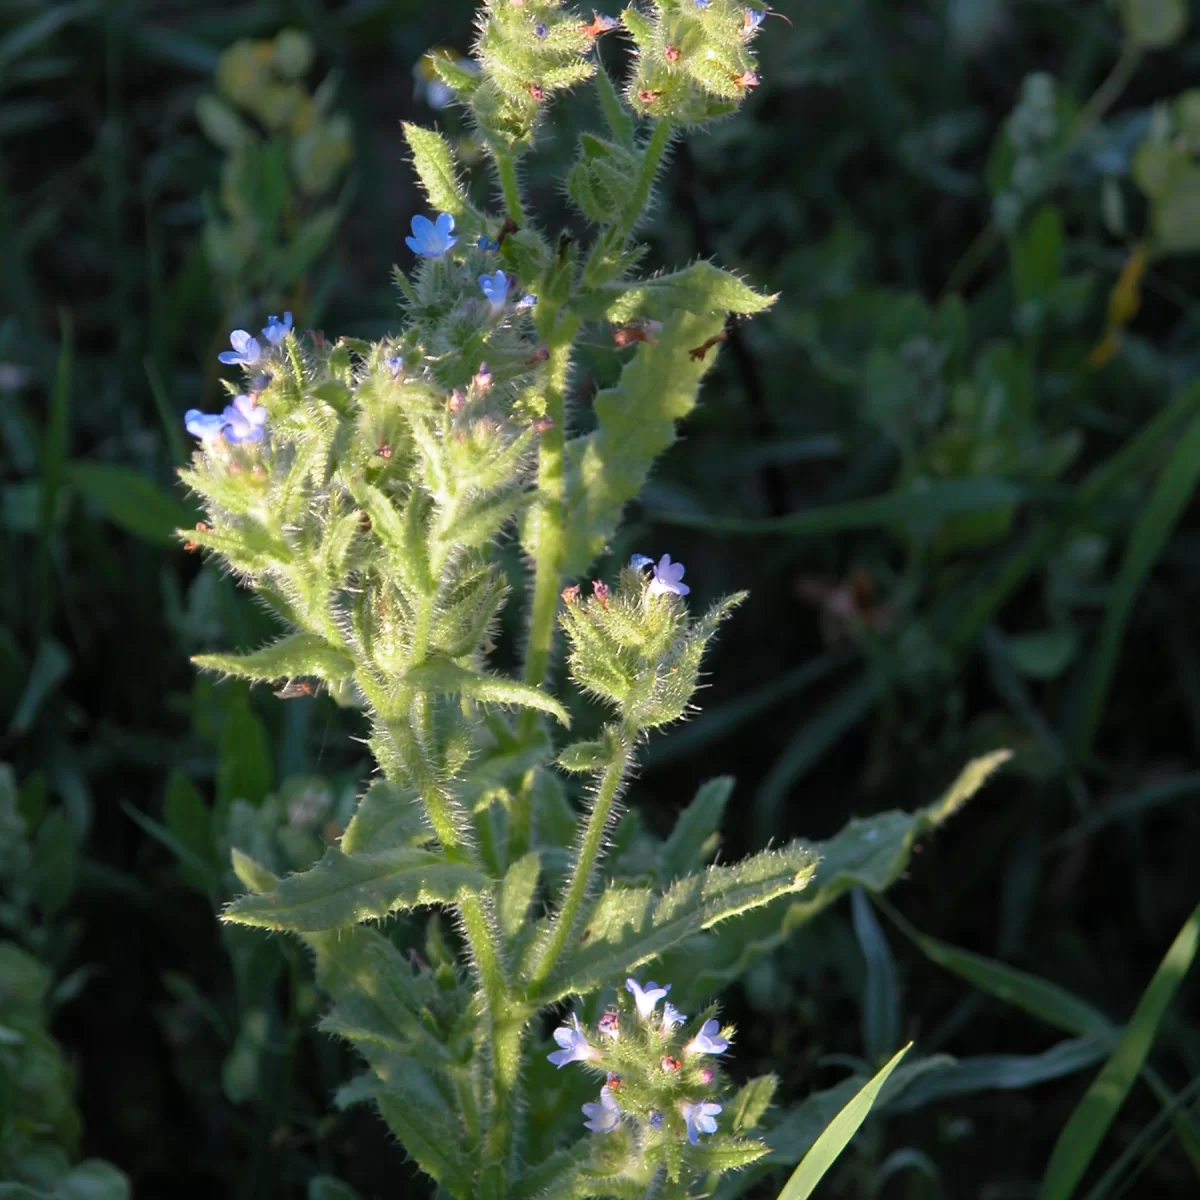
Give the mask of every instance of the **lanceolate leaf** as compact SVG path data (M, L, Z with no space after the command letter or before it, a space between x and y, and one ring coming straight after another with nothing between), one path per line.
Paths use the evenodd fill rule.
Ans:
M537 999L544 1004L573 993L586 994L659 955L689 937L731 917L760 906L781 895L801 891L810 883L816 868L816 857L808 847L796 844L782 851L760 853L732 867L711 867L694 876L681 880L662 894L647 888L612 888L600 896L588 920L580 947L566 956L553 973Z
M656 458L675 441L675 422L687 417L695 406L699 382L716 357L714 349L702 356L690 354L723 332L725 312L699 315L684 312L673 314L653 336L655 344L640 344L616 385L598 393L594 401L597 429L567 443L565 553L561 574L568 576L581 575L600 552L617 525L622 508L639 493Z
M396 911L420 906L452 903L462 888L480 892L486 884L481 875L467 864L449 862L436 853L404 846L377 853L350 856L331 846L321 861L307 871L284 878L270 893L243 896L226 907L222 920L280 930L318 931L372 919L381 919Z
M467 1200L474 1195L470 1168L471 1158L456 1129L453 1115L417 1063L396 1058L387 1090L376 1097L380 1113L420 1168L440 1184L458 1200Z
M438 212L447 212L459 222L475 215L458 175L451 147L438 132L405 122L402 129L413 155L413 163L432 208Z
M344 653L313 634L300 632L289 635L262 649L245 655L211 654L194 656L192 661L201 668L251 680L268 682L288 678L313 677L332 683L341 681L353 674L353 663Z
M551 696L534 687L511 679L468 670L447 659L435 659L412 669L405 675L404 682L420 690L438 693L459 694L480 702L509 706L519 706L538 710L554 716L565 726L570 726L570 717L565 708Z
M684 269L639 281L634 285L617 283L602 286L591 292L579 305L585 316L602 317L618 325L640 316L654 317L682 309L696 315L733 313L739 315L752 315L764 311L773 304L775 297L761 294L730 272L721 269L706 261L700 261Z
M700 1000L742 975L751 962L781 945L802 925L856 885L875 895L889 888L907 867L916 842L956 812L1009 756L1005 750L971 762L938 802L915 813L892 811L850 821L835 837L812 847L820 860L813 881L800 897L779 899L774 904L739 918L681 950L679 962L670 955L662 973L686 981L679 989L682 1001Z

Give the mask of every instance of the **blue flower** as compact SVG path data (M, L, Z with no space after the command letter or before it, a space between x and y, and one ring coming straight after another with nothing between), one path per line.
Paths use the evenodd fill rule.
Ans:
M538 22L534 27L535 36L539 39L545 39L548 35L548 26L543 22Z
M404 361L402 357L398 356L389 356L384 358L384 363L391 373L393 379L398 378L404 370Z
M702 9L706 9L710 6L711 0L694 0L695 7Z
M608 1084L601 1088L599 1103L592 1102L582 1105L582 1110L588 1119L584 1124L586 1128L598 1133L609 1133L616 1129L620 1121L621 1109L613 1097Z
M648 1123L651 1128L658 1129L662 1127L664 1119L664 1114L657 1111L651 1111L648 1117Z
M478 248L484 251L494 251L499 249L500 245L499 241L490 239L486 233L481 235L477 243Z
M282 344L287 334L291 332L293 325L292 312L285 312L282 322L273 314L269 316L268 325L262 331L263 335L271 345L277 347Z
M447 213L441 213L434 223L422 215L415 215L411 220L412 235L405 238L406 244L416 255L434 259L441 257L456 245L458 239L453 235L455 224L454 216Z
M663 1031L669 1032L677 1026L686 1022L687 1017L676 1009L674 1005L667 1001L664 1007L662 1022Z
M698 1053L716 1055L724 1054L729 1045L728 1039L720 1035L720 1023L715 1019L710 1019L705 1022L700 1031L686 1046L684 1052L686 1054Z
M529 293L524 293L514 307L519 311L533 308L537 303L537 297Z
M681 582L686 570L682 563L672 563L669 555L665 555L653 568L654 577L648 589L650 595L670 593L681 597L689 594L690 590L689 586Z
M561 1049L548 1055L548 1060L560 1069L571 1062L583 1062L599 1057L599 1052L590 1045L576 1015L572 1015L572 1026L561 1026L554 1030L553 1037Z
M680 1109L686 1123L689 1142L697 1146L700 1133L711 1134L717 1131L716 1115L722 1111L722 1105L707 1101L703 1101L693 1104L684 1103Z
M185 413L185 427L188 433L204 442L215 440L221 437L225 422L223 416L219 414L209 414L192 408Z
M631 977L626 979L626 990L633 995L639 1018L645 1020L651 1016L659 1000L664 998L669 992L671 984L661 988L653 981L649 981L644 990L637 981Z
M268 414L264 406L257 405L246 395L238 395L223 412L224 436L232 444L260 441L264 435Z
M231 332L230 339L233 350L221 352L218 356L220 362L227 365L242 365L248 367L254 366L261 360L263 352L259 342L245 330L238 329Z
M748 36L756 31L762 25L767 15L767 10L750 7L745 9L744 14L744 32Z
M641 571L648 566L653 566L653 559L648 556L636 552L630 559L630 567L636 571Z
M494 309L501 309L506 302L509 288L509 282L508 278L503 270L497 270L493 275L481 274L478 279L479 285L485 297Z

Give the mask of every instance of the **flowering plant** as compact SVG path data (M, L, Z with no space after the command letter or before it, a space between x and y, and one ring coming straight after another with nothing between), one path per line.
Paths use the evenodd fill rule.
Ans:
M692 616L683 564L637 555L620 571L581 587L653 465L693 406L728 319L762 312L771 300L707 261L646 278L635 273L642 252L634 238L673 135L732 110L757 80L752 44L764 11L725 0L666 0L623 12L620 25L637 51L623 96L592 53L596 39L619 28L612 18L585 19L556 0L491 0L481 9L476 73L439 57L433 67L468 107L494 165L504 212L492 215L471 201L450 146L438 133L410 126L405 133L433 212L412 221L413 274L396 273L404 310L396 333L375 343L301 335L289 313L254 333L236 329L221 360L245 373L222 413L186 415L200 446L182 477L206 505L206 519L186 539L216 556L281 617L288 632L252 653L201 655L200 667L253 680L325 685L337 703L361 709L380 775L317 865L281 879L236 846L233 867L249 892L225 908L224 920L298 935L314 953L318 983L332 1001L322 1028L355 1044L368 1067L341 1100L373 1102L417 1164L452 1197L683 1195L769 1153L754 1131L770 1102L772 1079L751 1080L730 1102L719 1064L734 1036L704 1004L705 973L681 967L698 957L723 982L746 969L746 914L765 911L776 929L795 926L855 883L882 889L901 871L914 839L962 801L963 788L931 811L845 831L824 853L797 842L730 865L709 866L729 785L705 788L664 843L611 838L644 735L690 710L705 649L741 594ZM567 193L595 230L589 245L545 234L526 210L517 172L554 94L592 79L608 131L583 135ZM575 433L566 416L574 353L586 324L606 322L627 357L617 383L595 395L593 429ZM523 675L517 680L488 667L498 616L512 589L499 546L515 535L532 566ZM565 633L568 678L609 711L598 736L562 743L572 712L548 687L558 629ZM422 956L378 923L395 914L433 906L455 915L455 945L431 921ZM668 967L691 1020L665 999L669 990L632 974L652 962ZM738 965L723 972L722 926L739 945ZM567 787L572 775L591 781L578 810ZM582 1073L554 1071L574 1063L601 1084L577 1093ZM550 1052L544 1012L560 1010ZM807 888L804 910L781 907ZM584 1005L567 1019L560 1008L573 997Z

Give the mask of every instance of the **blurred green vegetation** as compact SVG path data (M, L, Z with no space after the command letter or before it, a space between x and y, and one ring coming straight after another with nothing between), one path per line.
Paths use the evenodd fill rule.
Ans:
M707 778L737 775L721 834L731 856L784 836L828 837L852 816L923 804L971 755L1012 748L1007 775L915 857L882 923L861 895L773 944L726 1003L741 1027L735 1072L778 1072L785 1106L829 1085L848 1058L876 1069L903 1040L958 1060L867 1127L837 1171L844 1195L1032 1197L1049 1164L1070 1173L1056 1144L1101 1057L1132 1086L1086 1179L1094 1195L1194 1196L1197 1190L1195 983L1164 1006L1191 958L1171 944L1195 905L1200 813L1200 524L1194 500L1200 457L1200 14L1181 0L1078 4L781 0L759 37L763 81L740 118L675 148L647 240L663 266L713 254L780 298L771 314L732 328L702 402L613 548L683 559L699 601L746 587L752 596L722 637L699 716L650 742L635 795L644 822L662 834ZM290 308L300 328L378 337L395 318L390 266L420 200L404 156L400 119L437 120L473 164L469 135L419 62L430 47L470 51L470 0L0 0L0 756L15 772L0 781L0 1020L43 1065L38 1159L55 1178L79 1157L116 1162L140 1195L282 1197L381 1196L418 1187L380 1123L354 1102L351 1056L311 1028L321 1005L304 955L287 943L216 925L214 908L238 888L227 853L236 844L280 872L309 864L340 828L369 767L354 719L322 695L287 699L195 676L189 654L261 643L274 625L232 582L178 547L171 531L197 520L173 473L188 451L181 414L216 397L216 352L232 327ZM589 98L557 104L527 185L550 223L574 228L561 189ZM617 348L598 336L576 385L574 421L588 423L590 395L617 373ZM31 1071L0 1038L0 1086ZM519 642L523 617L515 598L496 657ZM1154 1039L1145 1068L1119 1027ZM435 964L446 952L436 924L421 950Z

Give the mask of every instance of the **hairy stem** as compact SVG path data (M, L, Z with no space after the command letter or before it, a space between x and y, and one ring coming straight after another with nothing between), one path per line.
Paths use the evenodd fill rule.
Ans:
M565 546L565 485L564 462L565 436L565 395L573 340L580 320L572 314L564 312L558 316L547 343L548 357L545 395L547 420L552 423L543 433L539 453L537 530L529 641L527 645L524 678L531 685L540 687L548 671L561 583ZM528 709L522 716L522 728L526 733L536 726L537 714Z
M652 187L674 130L672 123L668 120L661 120L655 126L645 147L642 168L637 184L621 224L621 229L625 236L629 235L642 216L649 202Z
M518 226L524 226L526 221L516 174L515 157L511 154L503 151L493 150L493 155L496 163L503 200L509 215Z
M606 828L632 756L632 738L628 730L610 728L613 756L602 774L569 881L545 942L530 977L530 985L535 987L547 978L566 946L587 895L602 847Z

